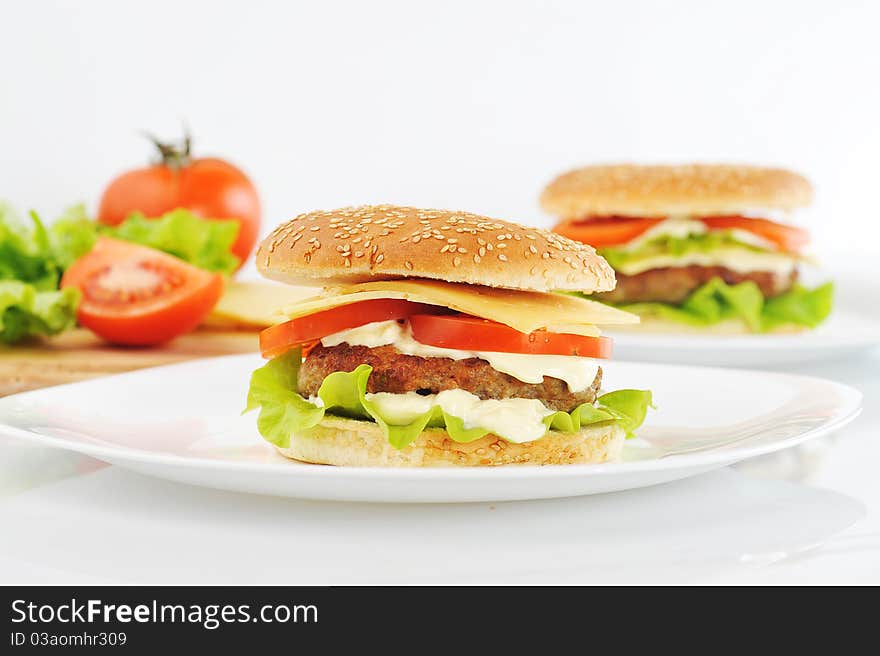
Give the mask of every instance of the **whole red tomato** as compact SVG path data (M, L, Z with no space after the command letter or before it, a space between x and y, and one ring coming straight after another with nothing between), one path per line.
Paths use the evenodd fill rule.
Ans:
M115 226L137 210L148 217L157 217L176 208L185 208L206 219L237 219L240 223L240 230L231 251L243 262L252 251L258 236L261 213L260 202L254 185L242 171L227 161L215 158L191 158L190 153L191 139L187 135L182 149L153 140L163 158L158 164L125 172L113 180L105 190L100 202L98 217L100 222Z

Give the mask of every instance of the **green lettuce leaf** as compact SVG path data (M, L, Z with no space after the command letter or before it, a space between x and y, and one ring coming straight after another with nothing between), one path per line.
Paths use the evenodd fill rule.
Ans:
M80 295L79 290L71 288L62 290L46 291L39 290L35 285L15 280L0 280L0 340L6 343L13 343L32 336L56 334L73 327L75 323L76 309Z
M238 234L238 223L233 220L205 220L184 209L176 209L157 218L146 218L143 214L133 213L117 226L105 226L92 221L81 204L70 209L50 227L50 240L56 259L64 269L90 250L99 234L147 246L173 255L193 265L210 271L231 274L238 268L239 260L230 250Z
M47 228L34 211L30 213L32 225L29 229L8 206L0 204L0 279L12 279L31 283L43 290L56 289L62 273L77 259L89 251L99 236L104 235L154 248L175 256L193 265L210 271L232 274L239 265L239 259L230 251L240 229L235 220L205 220L184 209L176 209L157 218L148 218L135 212L117 226L100 225L89 217L83 204L71 207Z
M133 213L117 226L99 228L101 234L151 247L173 255L195 266L214 272L232 274L239 265L239 260L230 250L238 234L239 224L234 220L205 220L184 209L176 209L158 218L147 218L139 213Z
M51 249L54 258L62 270L66 269L77 259L89 251L96 241L98 234L98 224L89 217L84 205L80 204L68 208L51 226L48 232Z
M822 323L832 311L834 291L833 283L829 282L813 289L808 289L801 286L796 286L788 293L775 297L766 300L763 310L763 324L765 331L782 325L793 324L806 326L813 328Z
M47 231L37 215L30 213L31 226L27 226L7 205L0 205L0 280L15 280L31 284L37 290L43 291L56 289L62 270L52 251Z
M320 408L297 393L297 377L301 361L301 350L294 349L254 371L251 378L246 411L259 409L258 428L265 439L278 447L287 448L291 434L305 432L317 425L326 414L376 422L392 445L399 449L411 443L424 430L430 427L445 428L451 439L458 442L470 442L485 436L489 431L478 427L466 428L461 418L448 414L436 406L404 426L387 422L377 407L366 396L367 382L373 368L362 364L351 372L335 372L325 378L317 393L324 405ZM628 437L642 424L652 400L650 391L621 390L600 396L596 406L583 404L570 413L556 412L543 419L547 429L574 432L587 425L614 421L625 430Z
M758 287L752 280L733 285L729 285L719 278L715 278L698 289L680 306L663 303L645 302L615 305L620 309L634 313L646 318L654 318L683 323L694 326L708 326L727 320L742 320L754 332L766 332L785 325L794 325L814 328L823 322L832 311L834 284L830 282L811 290L797 284L784 294L766 300Z

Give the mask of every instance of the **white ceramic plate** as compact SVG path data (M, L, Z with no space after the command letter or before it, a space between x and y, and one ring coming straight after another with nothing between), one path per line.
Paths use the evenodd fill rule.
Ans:
M241 416L250 372L262 362L255 355L208 359L139 371L0 398L0 431L11 436L79 452L124 467L162 478L208 487L303 498L391 502L459 502L554 498L638 488L688 477L754 456L776 451L837 430L858 416L862 395L850 387L820 379L772 373L617 362L605 365L605 389L632 387L653 389L658 409L651 414L638 439L627 442L624 463L536 467L396 469L331 467L294 462L281 457L257 435L254 414Z
M880 321L849 311L835 311L826 323L815 330L792 334L716 334L694 331L677 333L671 332L652 332L649 324L617 332L609 328L604 331L614 338L614 359L647 362L672 362L686 364L750 367L768 367L843 358L880 345Z

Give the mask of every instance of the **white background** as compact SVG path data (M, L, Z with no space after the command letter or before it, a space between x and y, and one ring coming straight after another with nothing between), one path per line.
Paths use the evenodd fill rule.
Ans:
M53 215L71 202L86 201L94 209L103 187L121 169L145 163L153 154L138 129L174 138L183 118L192 125L199 153L226 156L246 169L260 187L265 207L264 231L302 210L381 201L473 210L532 223L548 222L535 203L542 185L563 168L596 161L645 161L726 160L784 165L804 172L817 186L816 206L801 218L814 230L818 251L870 250L880 233L875 199L878 176L880 97L880 4L871 1L785 2L742 0L735 2L298 2L18 2L2 0L0 27L0 198Z
M65 2L0 0L0 198L51 216L73 202L86 201L93 210L105 184L122 169L146 163L152 154L139 129L173 138L185 119L193 128L199 153L226 156L252 174L265 205L264 231L302 210L380 201L473 210L532 223L548 223L535 202L542 186L561 169L590 162L715 160L776 164L800 170L816 183L816 205L801 217L814 231L817 252L829 257L878 250L877 186L880 145L880 3L849 1L611 2L202 2ZM306 557L292 563L250 556L284 543L301 554L327 554L325 536L341 535L353 554L309 575L317 581L423 581L389 557L401 542L381 542L405 533L430 546L455 544L454 552L508 556L511 568L483 572L501 581L587 581L880 582L880 494L876 473L880 353L857 358L795 369L856 385L867 395L864 415L827 451L809 486L745 478L730 470L663 489L557 502L410 508L319 504L208 491L141 477L54 451L0 443L0 525L12 527L0 548L0 582L304 582ZM866 307L878 306L873 259L849 257L843 261L864 271L840 279L839 294ZM822 542L825 520L852 522L840 504L866 513L848 532ZM514 555L529 548L545 569L524 571ZM691 522L700 503L714 522ZM459 571L447 581L475 581ZM346 538L352 527L373 533ZM477 561L457 557L449 568Z

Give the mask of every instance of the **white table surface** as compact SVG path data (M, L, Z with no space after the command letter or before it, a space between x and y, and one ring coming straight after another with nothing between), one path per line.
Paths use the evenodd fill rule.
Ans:
M827 377L859 388L865 395L865 411L855 422L833 438L681 482L623 493L545 501L448 505L389 505L302 501L214 491L153 479L77 455L0 439L0 584L159 583L314 584L371 583L880 583L880 406L880 350L842 361L787 367L788 371ZM852 285L845 295L864 302L865 296Z

